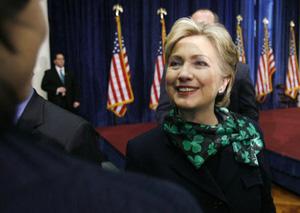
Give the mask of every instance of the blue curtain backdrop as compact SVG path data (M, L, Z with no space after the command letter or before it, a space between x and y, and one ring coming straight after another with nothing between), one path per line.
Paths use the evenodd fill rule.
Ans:
M260 54L263 41L263 26L262 21L265 16L269 21L269 28L270 38L275 57L276 71L273 76L273 93L268 96L265 102L261 105L261 109L269 109L282 107L280 101L279 93L282 93L283 89L276 89L277 85L281 84L285 85L285 80L287 68L287 62L288 60L290 21L294 20L296 26L295 27L296 38L298 38L299 22L299 0L259 0L257 4L258 8L258 17L257 21L258 29L257 37L258 51ZM257 54L255 57L255 63L256 67L259 60L259 55ZM255 71L255 80L256 78L256 69ZM299 42L297 39L297 46Z
M296 32L298 32L298 24L299 4L298 0L184 0L75 0L48 0L48 8L50 32L51 57L57 52L63 52L66 57L67 66L75 75L81 90L81 114L96 126L105 126L118 124L154 121L154 112L149 109L149 103L150 89L154 72L154 65L160 33L160 25L159 18L156 12L159 7L163 7L167 10L166 27L168 32L177 18L191 15L196 9L207 8L212 10L220 16L220 20L235 39L235 33L236 15L241 14L244 19L242 23L247 60L250 67L252 80L255 84L257 65L263 36L262 31L262 19L267 16L270 20L270 35L272 35L272 46L275 53L277 70L274 76L273 85L281 84L285 82L286 64L288 53L289 23L292 18L296 23ZM128 110L124 118L116 118L111 112L106 109L108 78L113 45L113 34L116 28L112 6L118 3L123 6L124 12L121 16L122 30L129 61L131 74L131 81L135 98L134 102L128 105ZM274 88L274 92L260 108L267 109L280 107L278 100L278 92Z

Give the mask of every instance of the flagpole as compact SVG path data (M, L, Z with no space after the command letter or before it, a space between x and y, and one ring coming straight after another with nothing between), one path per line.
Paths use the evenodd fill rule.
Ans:
M121 5L119 4L117 4L113 6L113 11L115 11L116 18L115 16L117 26L118 40L121 56L120 58L121 62L122 69L125 70L126 70L125 59L125 55L122 40L122 33L121 26L120 13L123 13L123 9ZM128 83L129 91L127 92L131 93L128 95L133 98L131 98L129 103L133 102L134 97L133 94L131 84ZM130 75L131 74L127 73L127 81L130 82Z
M122 5L117 4L113 6L113 10L115 13L116 29L114 43L114 47L112 52L112 56L110 69L110 73L108 85L108 90L107 109L113 112L115 116L122 117L126 114L127 109L126 105L133 102L134 98L132 88L130 81L130 70L128 58L126 51L125 44L122 36L120 15L123 11ZM114 119L114 125L116 122L114 117Z
M239 15L235 18L237 19L237 24L236 29L237 39L236 44L238 48L239 61L243 63L246 63L245 51L244 48L243 37L241 25L241 20L242 22L243 18L241 15Z
M164 8L160 8L157 10L157 14L160 16L161 28L161 37L162 43L163 57L164 63L165 61L165 53L164 53L165 51L164 50L165 46L166 34L165 21L164 16L168 15L167 14L167 12Z
M300 76L298 64L297 52L295 34L294 28L296 24L292 21L290 21L290 25L289 44L289 53L287 70L286 75L286 80L285 95L289 96L290 98L295 100L297 97L297 107L299 107L299 98L300 80L299 76Z
M257 74L256 91L256 97L257 101L261 103L265 101L266 98L269 93L273 92L272 79L272 77L276 69L273 50L272 51L272 46L269 39L268 24L269 22L267 18L263 18L264 30L264 38L262 50L261 55L259 61Z
M113 10L115 11L115 16L116 14L115 18L117 26L118 38L119 45L122 56L123 60L124 58L124 56L122 42L122 34L120 21L120 17L119 13L123 13L123 9L121 5L118 4L113 6Z
M160 17L161 29L161 38L159 44L157 56L155 61L154 70L153 81L151 86L150 97L149 108L155 111L158 105L160 93L160 83L163 75L164 65L165 63L164 48L166 37L166 33L164 16L168 15L167 14L167 11L163 8L159 8L157 11L157 15L161 16Z
M119 4L117 4L113 6L113 11L115 11L115 17L117 28L118 37L118 41L120 49L121 55L121 60L124 61L123 53L122 48L123 50L122 43L121 27L120 24L120 13L123 13L123 9L121 5ZM116 125L117 124L116 117L118 116L113 116L113 125ZM123 63L121 63L121 66L123 66ZM115 112L114 115L116 115Z

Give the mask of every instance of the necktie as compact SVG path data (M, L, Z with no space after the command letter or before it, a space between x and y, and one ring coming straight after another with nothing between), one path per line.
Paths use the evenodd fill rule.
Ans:
M61 68L59 71L59 75L60 79L64 85L65 81L63 71Z

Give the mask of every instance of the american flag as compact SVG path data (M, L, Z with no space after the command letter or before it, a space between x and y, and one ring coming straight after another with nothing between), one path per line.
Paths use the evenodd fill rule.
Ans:
M269 39L267 23L264 23L264 43L262 49L261 55L259 61L258 69L257 74L257 80L255 90L256 88L256 97L257 101L262 102L265 100L266 95L272 92L273 91L272 82L272 76L276 69L275 65L275 61L273 51L271 47Z
M300 82L297 56L296 51L296 45L294 29L292 25L291 26L290 31L289 50L288 69L286 75L286 86L285 93L288 97L289 96L294 99L297 97L298 91L300 88Z
M164 46L166 38L166 34L165 21L163 17L163 15L166 15L166 11L162 8L158 10L158 14L160 14L161 20L160 18L161 26L161 41L159 42L159 46L157 51L157 55L155 63L154 74L153 81L151 86L151 90L149 107L153 110L157 108L159 100L160 94L160 84L163 74L165 62L164 57ZM161 12L165 13L162 15Z
M238 23L236 29L236 42L235 42L237 47L238 57L239 61L243 63L246 63L245 51L244 49L243 38L242 29L239 22Z
M116 115L119 117L123 117L127 110L126 104L133 102L134 98L132 91L130 80L130 71L127 54L126 53L126 49L124 45L124 41L122 37L118 31L115 34L114 44L114 48L112 52L112 56L110 70L108 92L107 109L112 111ZM120 47L120 43L122 47L122 52Z
M162 42L160 40L159 44L159 47L157 52L157 56L155 64L154 77L153 82L151 88L150 105L149 103L150 108L154 110L157 108L160 94L160 82L163 74L164 68L164 59L162 49Z

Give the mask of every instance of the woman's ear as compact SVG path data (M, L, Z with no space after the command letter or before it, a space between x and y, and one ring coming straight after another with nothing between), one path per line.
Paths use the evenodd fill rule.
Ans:
M220 94L224 93L226 89L228 84L229 84L230 78L228 77L227 77L223 78L222 82L223 81L221 86L218 91L219 95Z

